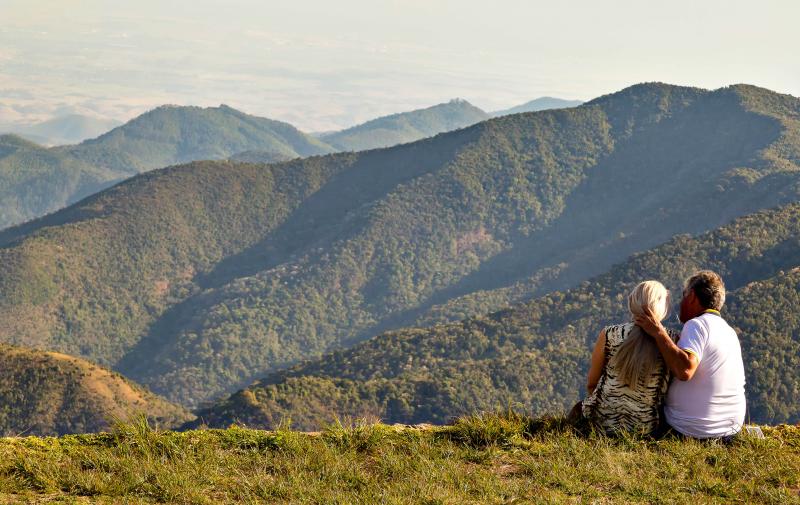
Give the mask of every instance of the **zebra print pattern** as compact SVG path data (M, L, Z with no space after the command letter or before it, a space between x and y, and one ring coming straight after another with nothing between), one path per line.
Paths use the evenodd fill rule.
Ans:
M611 363L621 345L629 335L634 326L631 322L607 327L605 331L606 339L605 350L605 366L594 392L582 401L582 411L585 418L602 429L608 434L623 431L645 434L653 433L659 425L659 410L667 391L670 378L668 368L660 356L657 364L649 376L640 377L636 388L632 388L618 379L617 372ZM677 341L678 334L670 330L670 336Z

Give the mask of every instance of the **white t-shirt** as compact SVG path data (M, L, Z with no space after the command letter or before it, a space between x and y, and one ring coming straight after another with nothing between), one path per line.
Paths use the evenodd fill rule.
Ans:
M736 333L718 314L705 313L685 323L677 344L679 348L695 355L699 363L694 375L687 381L672 380L668 390L664 410L666 421L680 433L696 438L711 438L732 435L740 431L744 422L746 403L744 389L745 379L740 344Z

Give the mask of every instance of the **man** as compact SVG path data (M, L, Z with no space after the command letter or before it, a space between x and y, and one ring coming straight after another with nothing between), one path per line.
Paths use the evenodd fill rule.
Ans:
M664 420L670 428L686 436L701 439L725 437L733 435L740 431L744 423L746 404L744 389L745 377L740 345L736 333L719 314L725 300L725 288L720 276L711 271L699 271L687 281L680 307L679 319L684 325L679 340L674 343L661 323L650 313L636 317L634 322L654 338L660 352L675 378L669 386L664 407Z

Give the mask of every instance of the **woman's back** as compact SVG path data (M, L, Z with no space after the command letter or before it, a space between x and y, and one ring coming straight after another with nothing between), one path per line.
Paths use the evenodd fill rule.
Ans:
M614 358L622 345L630 335L634 325L629 323L606 327L605 332L605 345L604 349L605 365L601 376L593 392L583 401L582 408L583 416L610 434L619 431L626 431L640 433L652 433L659 426L659 409L666 393L669 383L669 376L667 367L660 355L649 373L640 375L636 385L631 387L622 380ZM677 333L671 333L673 339L677 337Z

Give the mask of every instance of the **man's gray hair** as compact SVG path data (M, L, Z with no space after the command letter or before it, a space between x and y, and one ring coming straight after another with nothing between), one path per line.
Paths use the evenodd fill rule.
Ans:
M721 310L724 304L726 295L726 290L723 282L720 276L715 272L708 270L704 270L696 273L687 280L686 287L692 290L702 306L707 309Z

